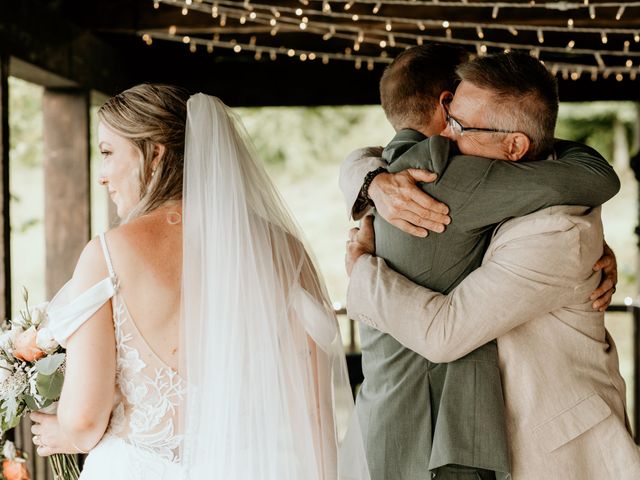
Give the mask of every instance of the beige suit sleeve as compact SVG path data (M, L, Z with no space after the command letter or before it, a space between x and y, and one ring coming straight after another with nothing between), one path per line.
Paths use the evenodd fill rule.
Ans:
M365 177L367 173L381 166L386 166L385 162L381 158L382 147L370 147L356 150L348 155L340 167L339 184L341 190L345 198L348 213L349 217L358 220L366 214L367 210L358 212L354 212L354 206Z
M600 273L593 272L592 267L599 254L595 252L587 252L580 239L585 233L575 225L567 230L528 235L509 240L498 247L479 269L475 270L448 295L437 293L413 283L387 266L383 259L364 254L356 263L352 273L347 299L349 317L391 335L405 346L434 362L441 363L454 361L521 324L560 308L584 303L599 281ZM585 232L593 236L598 232Z

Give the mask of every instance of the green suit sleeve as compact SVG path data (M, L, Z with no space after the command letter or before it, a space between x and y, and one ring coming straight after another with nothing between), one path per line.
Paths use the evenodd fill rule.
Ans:
M466 201L458 211L456 216L452 211L452 221L462 222L469 228L479 228L498 223L508 218L525 215L553 205L581 205L593 207L600 205L610 199L619 191L620 185L618 177L609 163L598 152L587 146L569 141L557 141L556 146L557 158L537 161L517 162L481 159L477 157L457 156L451 159L446 174L441 180L455 181L456 177L464 178L473 169L469 169L469 162L485 162L486 168L484 175L469 185L472 190ZM424 190L437 196L437 184L430 188L427 183Z
M384 150L383 157L389 164L389 171L393 173L410 168L422 168L439 174L437 182L422 185L423 190L436 199L450 206L452 220L467 229L484 228L516 216L522 216L553 205L581 205L593 207L600 205L614 196L620 189L619 180L611 165L594 149L579 143L562 140L555 141L556 158L534 161L517 162L464 155L450 155L455 149L449 139L438 136L428 138L414 130L400 130Z

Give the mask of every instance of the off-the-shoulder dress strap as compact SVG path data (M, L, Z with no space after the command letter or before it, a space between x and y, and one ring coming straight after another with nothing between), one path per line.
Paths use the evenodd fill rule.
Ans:
M100 233L99 236L100 241L105 259L108 269L110 277L115 277L115 273L112 262L111 257L107 245L104 233Z
M69 281L58 293L50 303L47 311L48 317L48 325L43 328L48 330L48 334L64 347L69 337L97 312L107 301L115 295L117 287L117 281L103 233L99 236L105 259L109 272L109 276L74 298L70 298Z

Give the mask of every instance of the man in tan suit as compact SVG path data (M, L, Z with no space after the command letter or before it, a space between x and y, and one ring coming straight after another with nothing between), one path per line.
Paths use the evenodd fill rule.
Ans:
M362 253L374 253L370 223L351 242L347 259L348 269L355 263L348 298L348 309L351 317L391 335L404 345L434 362L450 362L460 358L494 338L498 338L498 350L506 400L508 430L513 463L512 470L515 479L636 478L640 475L640 461L628 431L624 406L624 383L619 375L615 348L604 328L602 313L591 311L589 294L597 285L601 274L593 272L592 266L601 255L603 242L598 209L590 210L583 207L554 207L506 223L498 231L485 258L485 266L470 275L447 296L417 286L387 267L383 260ZM492 94L463 82L459 88L468 94L451 103L448 115L449 129L458 122L458 136L466 131L487 131L486 119L473 109L490 101ZM460 147L466 153L501 158L491 137L467 134L466 138L458 138ZM605 448L613 444L617 451L610 455Z
M412 283L386 266L385 261L373 256L373 233L371 222L366 220L349 245L347 261L353 266L347 300L350 317L391 335L404 345L434 362L452 362L496 337L502 376L514 480L580 480L591 479L630 480L640 478L640 456L631 436L625 409L625 384L619 373L617 350L604 325L604 313L592 310L589 295L598 284L601 275L592 268L602 253L602 229L599 209L563 206L553 207L506 222L496 231L481 267L472 273L448 295L439 294Z

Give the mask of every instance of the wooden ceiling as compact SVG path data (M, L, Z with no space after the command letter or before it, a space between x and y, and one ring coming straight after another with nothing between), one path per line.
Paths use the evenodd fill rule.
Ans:
M306 105L378 103L377 83L384 66L405 47L435 40L461 45L475 55L519 48L539 57L558 76L562 100L640 99L640 3L584 0L486 2L470 0L362 0L353 2L346 0L238 0L51 0L3 0L0 10L0 54L11 55L14 74L34 78L32 64L51 75L47 81L64 87L65 81L110 94L140 81L161 81L181 84L193 89L217 94L233 105Z

